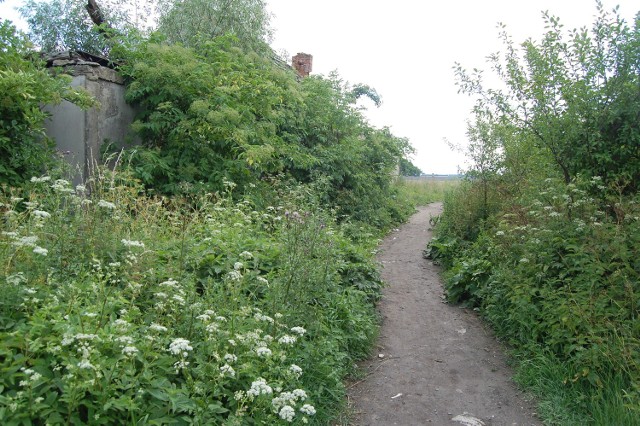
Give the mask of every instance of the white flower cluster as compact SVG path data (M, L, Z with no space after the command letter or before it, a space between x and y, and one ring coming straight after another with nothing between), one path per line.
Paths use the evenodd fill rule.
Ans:
M300 378L303 372L302 368L295 364L292 364L289 369L289 370L296 378Z
M303 402L307 399L307 395L305 391L301 389L296 389L291 392L281 392L279 396L272 399L272 404L281 419L291 423L294 419L296 414L294 408L298 402ZM305 404L300 408L300 412L306 415L314 415L316 412L315 407L309 404ZM302 422L306 422L305 418Z
M193 350L193 346L190 346L190 341L186 339L180 338L175 338L171 343L169 347L169 352L175 355L180 355L183 357L188 357L188 352Z
M219 368L222 376L235 377L235 370L228 364L226 364Z
M143 248L145 247L144 243L139 241L133 240L122 239L121 242L124 246L129 247L136 247Z
M273 394L273 389L267 384L266 380L262 378L258 378L257 380L252 382L251 387L247 392L247 396L251 399L260 395L267 394Z

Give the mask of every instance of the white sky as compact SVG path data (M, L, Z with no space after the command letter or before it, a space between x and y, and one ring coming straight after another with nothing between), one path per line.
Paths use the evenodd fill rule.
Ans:
M594 0L452 0L435 2L412 0L265 0L274 16L272 23L276 31L272 45L277 51L286 50L292 55L298 52L313 54L313 73L326 75L336 69L343 79L351 83L365 83L375 88L383 97L383 104L379 109L367 101L369 119L376 127L389 126L395 135L409 138L416 151L413 162L426 173L456 173L459 165L464 163L464 155L450 150L444 139L461 145L466 142L465 125L472 103L466 96L457 94L452 67L457 60L465 67L487 69L485 57L501 48L497 35L496 23L503 22L517 44L529 37L537 39L545 32L541 12L546 10L559 17L567 29L591 25L596 9ZM640 8L636 0L602 0L606 10L620 4L620 14L630 23ZM20 17L13 9L22 0L5 0L0 6L0 18L16 20Z

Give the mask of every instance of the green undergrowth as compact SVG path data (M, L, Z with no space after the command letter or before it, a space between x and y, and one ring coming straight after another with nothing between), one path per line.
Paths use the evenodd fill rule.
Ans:
M460 182L458 179L445 179L441 180L435 179L407 179L400 176L394 184L398 190L398 199L407 200L408 204L415 206L420 206L429 204L438 201L443 201L447 193L458 186Z
M5 425L34 424L303 424L328 424L341 410L345 393L343 380L357 360L366 356L376 335L377 318L374 307L382 285L372 255L377 242L375 231L349 221L338 224L333 214L317 205L304 187L274 182L279 202L258 208L255 194L234 194L236 184L226 181L222 192L187 199L144 196L143 188L122 174L104 172L83 186L72 187L67 181L44 177L34 178L20 190L5 188L0 203L3 218L0 239L0 370L0 422Z
M518 363L517 381L536 393L540 401L540 413L548 424L603 424L635 425L640 412L640 312L639 261L637 256L640 234L640 209L637 198L612 195L602 184L599 177L588 180L579 179L569 185L548 178L535 196L524 196L515 204L482 220L473 216L474 195L468 186L448 197L438 229L438 235L427 249L427 254L445 265L445 284L449 301L477 308L498 334L511 345Z

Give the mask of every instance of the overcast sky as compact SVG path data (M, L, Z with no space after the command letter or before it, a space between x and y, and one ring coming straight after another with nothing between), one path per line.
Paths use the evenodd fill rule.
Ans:
M485 59L487 55L500 49L496 24L502 21L518 43L530 37L537 39L545 32L541 11L546 10L559 17L567 29L591 25L596 11L595 0L537 0L527 1L505 0L450 0L437 2L409 0L266 0L275 16L273 22L276 31L273 47L277 50L284 49L292 53L303 52L313 54L313 73L326 74L336 69L344 80L354 83L367 83L382 95L383 105L378 110L370 102L368 116L375 126L389 126L395 135L409 138L416 151L413 162L426 173L455 173L464 160L463 155L450 150L444 140L465 144L465 125L472 103L466 96L457 94L452 68L456 61L466 67L487 69ZM631 23L640 6L637 0L603 0L606 10L619 4L621 15Z
M292 55L298 52L313 54L313 73L326 75L335 69L349 83L368 83L382 95L383 104L379 109L367 102L369 119L376 127L389 126L395 135L409 138L416 151L413 162L426 173L455 173L464 162L464 155L450 150L444 138L456 144L465 144L465 125L472 103L466 96L457 94L452 68L456 61L468 68L486 68L485 56L500 49L496 26L498 22L506 23L508 31L518 43L530 37L538 40L545 30L541 14L544 9L559 17L567 29L591 25L596 9L594 0L536 0L526 1L504 0L449 0L440 2L411 0L266 0L270 11L274 14L273 25L276 31L272 45L277 51L286 50ZM602 0L607 10L619 5L622 16L631 22L640 8L637 0ZM0 4L0 17L8 19L18 19L12 9L21 0L7 0Z

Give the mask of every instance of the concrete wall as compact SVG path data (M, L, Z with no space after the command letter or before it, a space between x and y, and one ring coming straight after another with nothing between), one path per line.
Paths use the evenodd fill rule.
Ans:
M67 65L65 71L74 75L71 86L83 88L99 102L98 106L84 110L66 101L56 106L46 108L53 114L45 125L47 134L55 139L57 148L77 171L73 179L76 184L86 180L93 165L100 162L100 148L104 142L116 142L119 146L133 144L130 126L135 116L135 110L124 101L125 88L122 79L114 70L89 61L83 64Z

